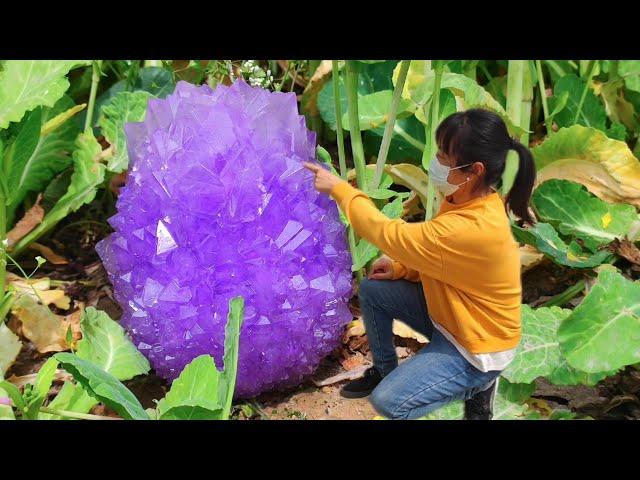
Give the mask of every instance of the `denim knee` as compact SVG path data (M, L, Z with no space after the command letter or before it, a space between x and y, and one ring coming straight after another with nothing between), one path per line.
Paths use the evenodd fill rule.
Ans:
M397 400L397 393L393 392L393 390L378 386L373 391L368 398L375 410L382 416L389 419L399 419L404 418L404 415L398 414L397 409L398 405Z
M369 302L377 297L376 292L380 287L381 280L377 280L373 279L363 278L360 284L358 294L360 301L365 302Z

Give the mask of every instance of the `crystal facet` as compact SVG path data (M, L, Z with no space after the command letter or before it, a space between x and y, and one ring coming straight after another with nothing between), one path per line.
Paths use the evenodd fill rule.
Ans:
M116 231L96 246L113 284L115 296L123 308L122 323L159 375L174 380L186 364L200 354L211 354L220 368L223 364L224 333L230 297L241 295L245 298L245 319L241 331L236 397L249 397L264 391L299 384L339 342L342 330L352 317L347 306L351 293L351 257L336 205L329 197L314 190L312 173L302 167L302 162L315 159L315 134L306 128L304 120L298 113L295 95L254 88L239 80L230 87L219 85L214 89L178 81L175 91L164 100L150 99L145 122L126 124L127 145L131 162L127 183L117 201L117 214L109 220Z

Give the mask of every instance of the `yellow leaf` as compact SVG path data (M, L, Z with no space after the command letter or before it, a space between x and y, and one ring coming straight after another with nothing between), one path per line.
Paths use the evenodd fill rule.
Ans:
M56 129L74 115L84 109L88 105L83 103L84 104L77 105L61 113L45 123L41 129L41 136L44 136L50 133Z
M30 295L21 295L13 305L12 312L22 324L22 334L31 341L40 353L65 351L70 348L66 341L66 331L71 327L74 340L81 337L79 322L82 310L81 309L65 317L53 314L47 307L38 303Z
M603 228L607 228L610 223L611 223L612 219L610 212L607 212L601 219Z
M393 325L393 332L394 334L404 338L412 338L416 340L420 343L424 344L428 343L428 339L423 335L416 331L412 329L404 323L398 320L394 320Z
M70 299L62 289L50 289L50 279L47 277L26 280L10 273L8 275L8 283L21 295L26 295L37 301L41 302L44 305L54 304L58 308L65 310L69 309L70 305Z
M545 256L534 247L530 245L524 245L519 248L521 261L522 273L534 267L540 263Z
M610 139L602 132L596 129L579 125L574 125L567 128L561 128L558 132L538 146L532 149L537 169L536 186L551 178L565 179L583 184L590 192L607 202L616 203L629 203L640 208L640 162L633 154L626 142Z

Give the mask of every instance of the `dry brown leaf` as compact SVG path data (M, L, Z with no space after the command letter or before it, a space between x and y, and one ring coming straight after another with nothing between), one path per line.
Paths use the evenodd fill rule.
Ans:
M36 378L38 374L36 373L20 376L13 375L5 380L19 388L23 387L28 383L34 384ZM54 375L54 380L59 381L69 381L73 380L73 376L61 369L57 369Z
M22 334L31 341L40 353L65 351L71 349L66 340L67 329L71 327L74 341L82 337L79 324L82 311L81 308L69 315L65 316L56 315L45 306L38 303L30 295L21 295L13 305L12 312L20 321L22 326Z
M29 249L35 250L41 254L47 261L54 265L64 265L69 263L69 260L62 256L57 254L50 248L44 245L34 242L29 245Z
M640 266L640 250L636 247L634 243L626 239L615 239L609 245L609 249L613 252L629 261L634 264Z
M25 279L16 275L9 273L7 277L9 284L21 295L26 295L45 305L53 304L60 309L66 310L70 308L70 299L62 289L51 289L51 280L47 277L35 279Z
M366 359L363 355L356 351L356 354L345 359L341 360L341 364L344 369L348 371L353 370L365 364L366 363Z
M539 264L544 258L544 254L540 252L534 247L530 245L524 245L519 248L520 252L520 255L522 271L523 273Z
M40 202L42 199L42 193L37 198L36 202L24 215L16 224L13 229L7 233L8 246L10 247L20 240L40 224L44 217L45 213L44 209L40 206Z
M301 106L303 111L307 112L312 116L318 116L319 112L317 106L317 99L319 93L327 81L329 80L332 69L332 64L331 60L322 60L311 78L304 91L301 98Z

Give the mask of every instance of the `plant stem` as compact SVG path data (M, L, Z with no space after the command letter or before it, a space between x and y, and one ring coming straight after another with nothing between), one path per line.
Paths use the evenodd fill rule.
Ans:
M587 94L590 87L590 83L595 69L596 64L596 60L590 60L590 62L587 71L586 77L586 81L580 100L573 123L577 124Z
M357 93L359 73L357 62L352 60L346 60L346 89L348 104L348 112L350 135L353 158L356 172L356 178L357 186L364 191L367 187L366 182L365 159L359 123L358 104L358 91Z
M343 180L347 181L347 172L344 143L344 134L342 126L342 114L340 100L340 93L339 84L340 76L338 60L332 60L332 83L334 98L334 105L336 121L336 128L338 151L340 175Z
M399 73L398 79L393 92L391 107L388 116L376 164L376 168L372 183L370 186L371 189L377 189L381 180L384 167L387 157L395 123L399 104L410 64L411 60L402 60Z
M352 253L352 257L353 257L356 251L356 236L352 226L350 225L349 224L348 231L348 238L349 242L350 250ZM356 276L359 283L363 280L363 276L362 269L360 269L356 271Z
M6 255L6 245L7 241L6 234L6 202L5 193L3 190L0 194L0 298L4 298L5 293L6 271L7 264ZM4 317L0 317L0 322L2 321ZM0 172L0 175L4 175L4 172Z
M58 416L78 419L91 420L124 420L121 418L103 416L90 414L86 414L68 411L62 410L58 410L46 407L40 407L39 411L43 413L53 414Z
M561 306L567 303L577 295L584 290L585 286L585 280L580 280L574 285L568 288L564 291L559 294L552 297L552 298L540 305L540 307L544 307Z
M533 97L533 83L531 73L531 65L529 60L524 61L523 83L522 104L521 109L520 126L524 131L520 138L520 142L527 147L529 144L529 130L531 119L531 113Z
M524 60L508 60L507 87L507 94L506 111L508 116L515 126L520 126L522 119L523 93L525 67L526 65ZM510 150L507 155L505 167L502 178L502 185L501 192L504 197L508 193L512 186L518 169L519 160L516 152Z
M435 136L439 121L439 101L442 77L444 65L442 61L434 61L433 64L435 74L433 91L429 109L429 116L425 111L425 118L429 118L429 126L425 127L426 141L425 149L423 150L422 163L424 169L427 170L433 157L437 152L437 148ZM435 188L430 180L427 187L427 204L425 207L425 219L430 220L433 216L434 212L435 194Z
M566 74L565 72L559 64L552 60L545 60L545 63L553 70L554 70L559 77L565 76Z
M92 122L93 112L97 90L100 78L100 69L102 61L100 60L95 60L92 66L93 70L92 77L92 82L90 91L90 95L88 105L85 122L84 131L87 132L92 128Z
M552 125L549 124L549 111L546 93L546 87L544 83L544 79L542 69L541 60L535 60L537 74L538 78L538 82L540 94L543 110L545 125L547 131L547 135L550 137L553 133L552 129Z

